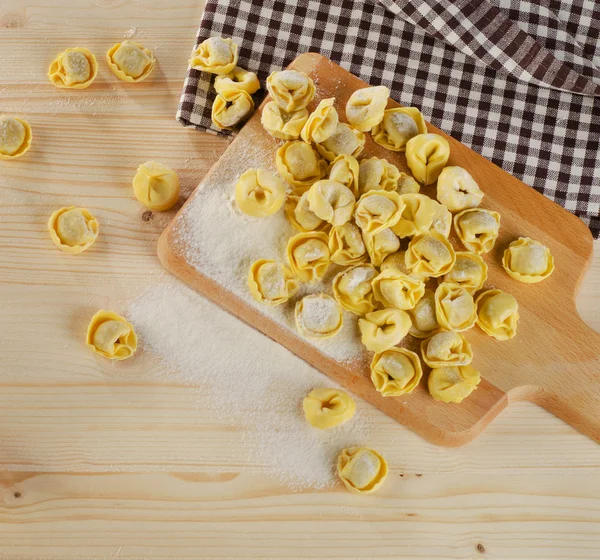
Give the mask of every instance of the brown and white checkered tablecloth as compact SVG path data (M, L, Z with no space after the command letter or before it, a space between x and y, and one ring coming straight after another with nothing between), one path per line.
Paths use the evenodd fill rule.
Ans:
M272 71L282 69L302 52L320 52L372 85L387 85L392 91L392 97L404 105L420 107L426 119L583 219L597 238L600 234L600 1L594 0L207 0L196 44L211 36L232 37L240 46L239 65L257 73L262 83ZM225 135L212 127L210 114L213 99L212 76L189 68L177 117L185 125ZM255 95L258 104L263 90Z

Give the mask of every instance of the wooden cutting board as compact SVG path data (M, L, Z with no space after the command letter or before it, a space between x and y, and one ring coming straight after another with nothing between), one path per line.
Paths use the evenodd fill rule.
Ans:
M186 259L186 248L177 232L181 226L185 205L161 235L158 245L158 256L165 267L192 287L247 323L259 330L429 441L444 446L459 446L473 440L494 417L512 400L528 400L537 403L600 443L600 335L583 323L576 310L575 295L592 256L592 238L588 229L579 219L435 127L428 123L428 130L445 136L452 146L448 164L466 168L486 193L482 207L499 211L502 218L500 235L492 252L484 256L489 268L488 285L513 293L519 303L520 317L517 337L500 343L475 327L466 334L474 349L474 364L481 372L483 379L477 390L461 404L446 404L433 401L426 388L427 371L420 386L411 394L396 398L383 398L373 388L368 367L364 362L340 363L325 355L290 330L281 326L192 266ZM526 285L509 278L501 267L502 253L509 243L519 236L529 236L549 246L555 258L556 270L550 278L538 284ZM308 53L297 58L290 66L311 76L317 85L317 95L309 111L323 98L335 97L337 110L344 121L345 105L352 92L368 85L319 54ZM242 159L249 146L261 145L275 152L278 143L261 128L259 108L191 196L186 205L201 193L202 187L226 163ZM367 133L367 145L361 157L385 157L401 170L408 171L404 154L391 152L375 144ZM451 238L456 249L462 247L456 238ZM436 191L430 188L421 191L431 195ZM390 100L389 108L399 104Z

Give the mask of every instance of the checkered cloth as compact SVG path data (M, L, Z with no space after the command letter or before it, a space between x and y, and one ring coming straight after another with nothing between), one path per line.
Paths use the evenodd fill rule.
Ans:
M210 36L231 37L239 46L239 65L257 73L263 83L271 71L282 69L301 53L311 51L323 54L372 85L386 84L392 91L392 97L404 105L420 107L426 119L583 219L596 237L600 236L600 2L594 0L302 0L207 0L197 39L197 45ZM189 68L177 117L183 124L214 133L230 134L213 128L210 113L215 93L211 85L213 76Z

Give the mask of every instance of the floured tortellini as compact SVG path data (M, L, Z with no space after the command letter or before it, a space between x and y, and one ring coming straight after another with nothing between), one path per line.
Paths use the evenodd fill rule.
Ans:
M337 111L333 105L335 100L334 98L322 99L315 110L309 116L301 132L301 139L308 143L319 143L328 139L335 131L339 122Z
M328 246L328 234L321 232L307 232L297 234L288 240L287 249L287 257L293 272L299 277L302 282L314 282L320 280L325 274L330 264L330 254Z
M450 147L448 141L443 137L437 134L430 133L426 134L421 134L409 140L406 146L406 152L407 164L416 180L425 185L429 185L435 182L448 161L450 153Z
M256 301L270 305L276 306L286 302L298 291L300 284L298 280L289 269L282 264L273 260L261 259L254 262L250 268L247 281L250 293Z
M371 133L374 141L378 144L392 151L404 151L409 140L416 136L427 132L425 121L422 114L417 108L411 107L399 107L386 110L381 123L373 127Z
M217 95L213 103L211 116L213 124L220 129L231 129L250 117L254 110L254 102L252 98L246 91L240 90L229 90L225 92Z
M121 80L128 82L140 82L146 79L152 72L155 66L156 60L151 50L146 48L140 44L132 41L127 40L122 43L115 44L107 53L106 57L108 65L113 74Z
M259 168L255 169L247 169L239 178L235 187L235 198L236 206L243 212L248 215L255 217L264 217L272 215L280 209L285 199L285 184L272 172Z
M551 275L554 270L554 259L550 252L549 248L539 242L527 237L522 237L517 240L512 242L504 253L502 264L504 269L510 277L524 283L536 283L541 281Z
M251 95L257 92L260 88L260 81L255 73L236 66L230 73L222 75L217 75L214 82L214 86L217 93L224 93L228 91L236 91L243 90Z
M517 324L519 317L518 304L514 296L496 289L483 292L476 299L477 311L477 325L486 333L496 339L501 341L513 338L516 334Z
M348 125L344 123L338 123L334 133L321 143L315 145L320 154L329 162L334 161L337 156L344 154L350 155L357 157L363 150L366 140L364 133L352 128Z
M374 157L360 160L359 187L361 194L371 190L382 190L395 191L397 186L400 175L398 168L384 159Z
M425 363L432 368L448 366L456 366L467 365L472 361L473 353L470 344L461 334L451 331L444 331L433 335L432 337L422 342L421 346L422 356Z
M398 193L402 195L412 193L420 193L420 186L418 182L411 176L404 172L400 172L396 189Z
M452 215L446 207L435 200L430 199L435 209L432 221L431 228L432 229L440 233L445 237L449 236L452 224Z
M455 283L473 294L482 288L487 278L487 274L488 268L482 257L474 253L466 252L456 252L456 261L451 271L444 276L443 281Z
M411 237L415 235L425 233L431 228L434 215L437 209L430 198L425 195L418 194L408 194L402 195L402 199L405 204L405 206L400 219L392 229L396 235L401 238Z
M398 251L400 247L400 241L390 228L386 228L374 234L363 232L363 240L371 262L375 266L380 266L386 257Z
M66 252L73 254L78 254L88 249L95 241L98 235L99 229L99 225L97 219L86 209L72 206L63 208L54 212L51 216L48 222L48 227L51 238L57 247Z
M342 225L331 228L329 235L329 248L331 255L331 261L336 264L344 266L355 265L366 261L368 257L367 252L360 230L354 223L350 221Z
M454 249L448 240L441 234L434 230L430 230L429 232L417 235L411 240L408 246L405 257L406 265L410 270L412 274L422 277L437 277L442 276L450 271L455 263L456 257Z
M319 218L335 226L343 225L351 219L355 205L355 198L351 190L342 184L331 180L321 180L314 183L308 191L307 197L310 210Z
M13 117L6 115L0 115L0 160L5 160L17 158L21 156L27 152L31 146L32 134L30 125L24 120L18 117Z
M393 397L412 392L418 385L423 373L421 363L418 355L404 348L393 347L383 352L374 355L371 365L371 378L376 390L381 393L383 397Z
M308 187L325 176L327 171L328 165L310 145L302 141L295 141L287 142L276 151L276 163L279 173L291 184L298 187Z
M261 122L266 131L272 136L276 138L288 141L298 139L303 127L307 120L309 115L308 110L305 108L289 113L282 110L274 101L270 101L263 107L261 118Z
M190 64L194 69L206 72L220 75L224 75L233 71L237 64L238 58L238 45L229 38L211 37L202 42L194 51L190 60Z
M330 224L319 218L310 210L308 200L308 191L301 187L294 190L287 196L284 208L286 216L294 228L300 232L321 231L325 231L330 228Z
M331 388L319 388L311 391L303 400L303 408L307 421L314 427L321 429L329 429L337 426L351 419L355 413L356 407L355 402L350 395L341 389Z
M398 270L406 274L410 274L410 270L406 267L405 258L405 251L397 251L385 257L380 266L380 270L383 271L389 268L393 268Z
M359 171L360 167L358 161L353 156L346 154L341 154L334 159L329 170L329 179L343 184L352 191L357 199L359 195Z
M356 90L350 97L346 105L346 115L349 123L358 130L365 132L369 131L382 121L390 93L390 90L384 86L374 86Z
M148 208L154 211L164 211L173 207L178 201L180 190L180 183L179 178L176 172L163 164L153 161L149 161L139 166L133 180L132 186L137 199Z
M470 174L465 169L455 166L448 166L443 169L438 178L437 187L437 199L452 212L459 212L468 208L475 208L480 204L484 196L483 192Z
M90 86L97 76L98 68L96 57L88 49L80 47L67 49L58 55L51 63L48 71L48 78L53 85L58 88L84 89Z
M417 303L413 309L407 311L412 320L412 325L409 331L410 336L421 339L430 337L441 329L437 319L435 305L435 296L432 290L426 289L424 295Z
M384 458L378 453L371 449L363 447L350 447L352 448L343 449L338 458L337 463L337 469L338 475L348 490L351 492L359 494L367 494L372 493L379 489L387 476L388 470L387 464Z
M268 77L266 82L268 91L273 99L284 111L289 112L296 111L306 107L314 97L315 91L313 80L308 76L301 72L293 70L285 70L274 72Z
M371 264L361 264L346 269L335 276L332 286L334 296L339 303L347 310L357 315L363 315L372 311L377 307L374 298L371 283L372 279L378 274L376 270Z
M481 380L479 372L472 365L456 366L435 368L431 370L428 380L428 388L430 393L434 400L446 403L459 403L471 394L477 387Z
M397 223L401 216L405 206L403 200L395 191L373 190L363 194L356 205L355 216L356 223L363 231L372 235L384 229L393 227Z
M425 285L423 281L415 277L405 274L394 268L390 268L383 271L376 277L372 280L372 287L375 299L381 303L387 308L396 308L402 310L406 310L413 309L419 300L423 297L425 290Z
M295 310L295 319L298 330L304 336L308 338L329 338L334 336L339 332L343 325L343 312L341 307L335 299L328 295L323 293L307 295L296 303Z
M456 284L443 282L437 288L435 292L436 318L441 327L447 330L461 332L469 329L473 327L477 319L477 309L473 297L468 291Z
M132 325L124 318L113 312L100 310L92 318L87 329L86 340L87 345L95 352L105 357L116 360L123 360L132 356L135 352L137 348L137 336Z
M411 320L409 315L404 311L392 308L367 313L364 318L358 319L358 324L361 335L361 339L363 344L368 350L376 353L384 351L399 344L408 333L411 325Z
M484 209L467 209L454 216L454 227L457 235L464 246L470 251L479 254L488 253L493 248L499 233L500 221L500 213Z

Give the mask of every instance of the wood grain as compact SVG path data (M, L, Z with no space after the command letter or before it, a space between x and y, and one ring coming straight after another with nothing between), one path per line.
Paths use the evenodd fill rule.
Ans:
M246 558L501 558L588 559L600 557L600 446L540 408L528 403L512 403L473 444L455 450L435 447L375 410L378 427L370 443L390 460L391 478L380 494L367 498L350 495L341 487L322 492L293 493L264 476L246 474L259 467L240 454L245 427L223 423L198 404L198 393L167 375L149 355L117 368L88 354L82 338L87 319L99 307L121 308L127 299L164 274L155 254L156 240L173 213L142 220L143 210L131 196L130 182L138 163L155 158L177 170L188 195L228 144L225 140L184 129L174 119L179 93L202 7L198 0L3 0L0 4L0 111L25 115L34 127L34 145L27 157L0 166L0 550L0 559ZM98 81L88 90L75 94L54 89L45 81L46 66L59 50L80 43L100 55L135 26L138 40L156 50L160 67L150 81L136 85L119 84L102 64ZM68 203L89 205L102 221L102 234L93 250L74 259L56 250L47 237L45 222L52 209ZM593 329L600 329L600 244L596 243L594 260L577 302L582 317ZM290 355L289 368L306 367Z

